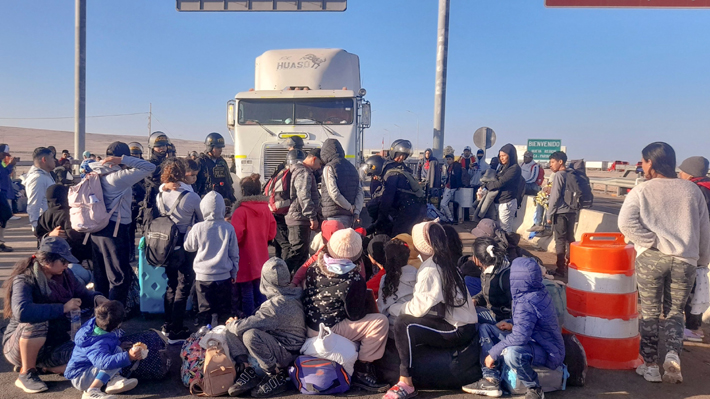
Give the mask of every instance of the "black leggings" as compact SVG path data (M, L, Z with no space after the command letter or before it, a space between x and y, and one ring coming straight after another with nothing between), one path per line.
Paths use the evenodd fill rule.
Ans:
M412 361L412 352L415 347L421 345L445 349L459 347L470 343L477 333L476 323L455 327L441 318L427 317L420 318L403 314L396 319L394 326L394 337L400 360L400 375L404 377L411 377L410 372L413 366Z

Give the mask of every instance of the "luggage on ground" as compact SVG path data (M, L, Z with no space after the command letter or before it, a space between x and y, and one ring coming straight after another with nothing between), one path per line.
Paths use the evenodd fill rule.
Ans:
M136 378L142 381L163 379L168 373L171 365L171 361L167 349L167 342L163 335L153 330L129 335L122 338L122 342L128 342L135 343L139 342L144 343L147 347L149 352L147 358L137 361L131 366L122 369L121 375L127 378Z
M347 392L350 387L350 377L343 367L336 362L329 360L302 355L295 360L294 365L290 367L289 372L291 380L299 391L304 394L321 395L332 395Z

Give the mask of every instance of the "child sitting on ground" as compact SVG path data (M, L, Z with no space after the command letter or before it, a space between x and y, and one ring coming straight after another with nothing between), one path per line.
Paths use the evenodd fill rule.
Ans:
M287 367L294 361L306 339L305 316L301 299L302 291L301 287L290 287L290 274L286 264L283 260L273 257L263 265L261 272L260 291L268 298L256 311L254 315L241 320L231 319L227 321L227 341L230 352L238 368L242 370L235 383L229 390L230 396L237 396L251 391L251 397L266 397L278 394L286 390ZM267 375L260 383L255 370L248 364L248 355L253 356Z
M70 380L75 388L84 392L81 399L112 399L116 397L110 394L126 392L136 387L139 382L135 379L125 379L119 375L120 369L130 366L132 362L142 359L142 355L140 346L134 346L127 352L122 349L120 339L122 332L119 328L125 316L124 306L118 301L106 301L95 309L95 317L86 322L75 335L75 346L70 360L64 373L65 378ZM105 394L100 390L106 384Z
M538 264L532 258L516 258L511 264L510 285L513 301L513 316L512 324L504 320L495 325L491 324L479 324L481 348L481 361L483 368L483 379L463 387L463 391L478 395L499 397L503 394L500 386L502 362L516 373L517 377L527 389L525 399L544 399L544 394L533 366L543 366L553 370L562 365L565 355L565 349L554 305L543 283L542 273Z
M381 313L388 317L390 326L390 332L394 332L394 322L399 315L402 306L413 298L414 287L416 283L418 269L408 264L410 253L409 245L400 239L394 238L385 245L384 250L386 259L384 265L385 275L380 284L377 305Z
M195 224L185 238L184 249L189 252L196 252L193 268L195 272L195 286L198 304L198 320L200 324L205 325L209 324L213 313L224 321L231 310L231 303L232 283L236 283L239 258L239 249L238 242L234 228L229 222L225 221L225 203L223 197L218 193L212 191L205 195L200 204L200 209L205 220Z

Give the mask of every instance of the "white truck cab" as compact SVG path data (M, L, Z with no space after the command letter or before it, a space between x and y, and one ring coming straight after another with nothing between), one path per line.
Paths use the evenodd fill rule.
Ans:
M255 75L255 89L238 93L233 100L228 101L227 124L235 145L236 175L241 178L257 172L267 180L279 164L285 160L287 151L285 142L289 137L298 136L304 140L304 151L320 147L327 138L339 139L347 157L356 167L363 162L363 134L365 128L369 128L371 116L370 103L363 98L367 92L360 87L359 56L340 49L295 49L291 50L270 50L256 58Z

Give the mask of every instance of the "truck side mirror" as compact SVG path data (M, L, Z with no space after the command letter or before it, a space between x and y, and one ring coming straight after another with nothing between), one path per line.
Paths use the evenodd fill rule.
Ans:
M228 129L233 130L235 129L236 119L236 101L233 99L227 102L227 123Z
M362 114L361 124L363 128L369 128L371 124L371 106L369 101L363 102L362 109L361 115Z

